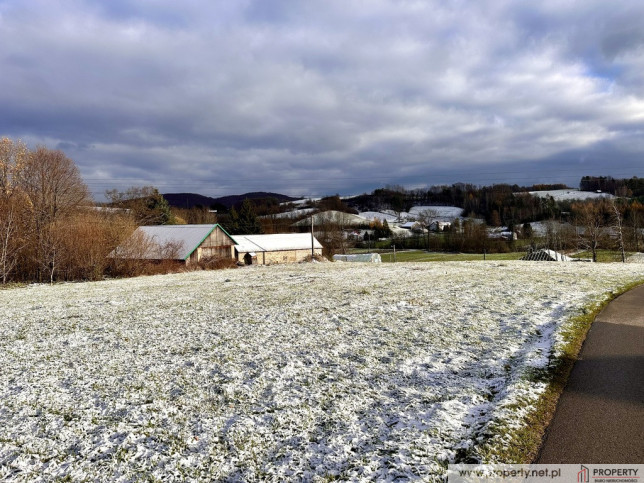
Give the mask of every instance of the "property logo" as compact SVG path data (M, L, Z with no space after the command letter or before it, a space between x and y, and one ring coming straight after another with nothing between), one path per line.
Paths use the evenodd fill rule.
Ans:
M577 483L588 483L590 478L590 473L589 469L585 466L581 464L581 469L577 474Z

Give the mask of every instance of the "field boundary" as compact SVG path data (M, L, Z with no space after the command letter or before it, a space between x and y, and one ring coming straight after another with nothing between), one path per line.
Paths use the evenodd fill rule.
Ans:
M589 330L597 317L607 305L621 295L639 286L644 284L644 279L624 285L616 290L607 293L603 300L582 308L582 313L573 317L564 324L562 333L564 341L558 355L552 359L546 371L542 374L535 374L534 382L547 382L547 388L539 397L533 409L523 419L523 423L519 428L505 430L506 438L502 445L492 443L485 447L483 453L483 463L532 464L538 456L547 430L553 418L559 399L565 388L574 365L577 360Z

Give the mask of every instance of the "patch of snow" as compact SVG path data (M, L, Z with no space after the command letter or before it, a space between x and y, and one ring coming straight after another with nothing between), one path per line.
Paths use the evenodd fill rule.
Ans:
M297 218L317 211L317 208L302 208L304 209L299 209L272 215L266 215L261 218Z
M644 253L634 253L627 258L627 263L637 263L644 264Z
M388 223L392 223L397 220L397 216L391 212L385 211L367 211L361 212L358 215L370 221L380 220L382 222L386 220Z
M435 216L431 219L441 221L452 221L457 218L462 218L463 209L455 206L449 206L430 205L426 206L415 206L410 209L409 215L416 218L424 211L434 212Z
M428 205L426 206L415 206L411 208L409 212L402 212L398 213L391 210L371 211L360 212L359 215L370 220L378 219L382 221L386 219L389 224L398 222L403 223L406 221L416 221L421 212L428 210L433 211L436 215L431 219L434 221L441 221L450 222L457 218L461 218L463 210L462 208L451 206Z

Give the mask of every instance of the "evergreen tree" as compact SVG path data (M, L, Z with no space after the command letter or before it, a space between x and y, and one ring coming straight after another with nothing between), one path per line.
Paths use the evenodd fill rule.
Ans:
M229 215L229 221L227 224L227 231L231 234L243 234L240 230L239 217L237 210L232 206Z
M238 222L239 234L261 234L261 226L257 217L253 204L250 199L246 198L243 202L240 209Z
M115 189L106 191L107 198L111 200L111 206L129 209L139 225L157 225L174 224L175 221L169 204L156 187L148 186L142 187L132 187L123 192L121 192Z

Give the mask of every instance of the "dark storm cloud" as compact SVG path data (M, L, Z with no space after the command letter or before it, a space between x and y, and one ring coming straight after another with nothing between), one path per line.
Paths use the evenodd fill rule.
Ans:
M509 0L426 2L407 0L340 1L246 0L235 2L185 2L0 0L0 134L61 148L77 162L93 191L131 184L157 184L163 191L188 190L212 194L260 189L306 194L364 191L388 183L416 185L458 181L527 182L546 168L552 181L577 178L587 169L643 176L639 138L644 128L644 4L627 0L518 2Z

